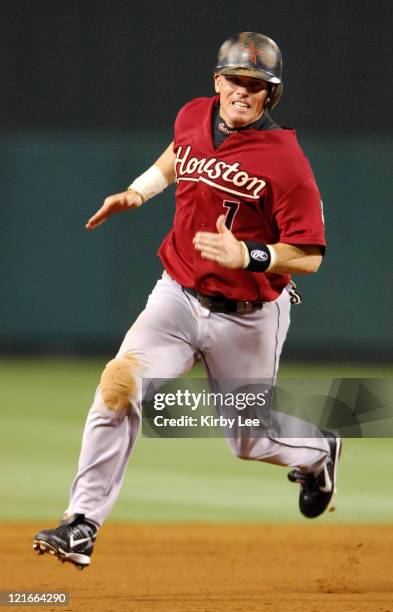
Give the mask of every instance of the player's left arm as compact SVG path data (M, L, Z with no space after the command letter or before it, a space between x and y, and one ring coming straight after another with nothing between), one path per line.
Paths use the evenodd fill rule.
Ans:
M255 271L266 271L278 274L304 274L315 273L319 269L322 259L321 247L317 245L295 245L283 243L278 243L271 245L244 243L236 239L232 232L225 225L225 218L223 214L217 221L217 233L209 232L197 232L193 240L195 248L201 253L201 257L215 262L224 267L234 269L246 268Z
M271 250L274 250L275 260L270 263L269 272L280 274L305 274L317 272L322 262L323 257L321 251L321 247L317 245L295 245L283 243L277 243L269 246Z

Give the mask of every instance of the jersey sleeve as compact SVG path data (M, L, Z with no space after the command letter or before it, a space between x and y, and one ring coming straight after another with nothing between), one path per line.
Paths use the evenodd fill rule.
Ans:
M281 197L275 208L274 213L277 226L279 230L279 241L288 244L294 244L317 245L321 246L324 252L326 246L323 215L322 210L322 203L318 188L313 178L307 178L296 185Z

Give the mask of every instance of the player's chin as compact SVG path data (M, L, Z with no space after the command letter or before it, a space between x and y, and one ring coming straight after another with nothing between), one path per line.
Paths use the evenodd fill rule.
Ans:
M255 120L254 117L254 112L250 109L244 110L236 109L232 107L230 115L230 118L234 128L240 128L251 123Z

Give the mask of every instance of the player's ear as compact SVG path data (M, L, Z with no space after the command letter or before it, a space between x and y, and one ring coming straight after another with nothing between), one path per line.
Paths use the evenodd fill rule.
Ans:
M264 104L264 107L266 107L270 108L270 105L272 93L272 86L269 82L268 85L267 93Z
M220 85L222 78L220 74L214 74L214 81L215 91L218 95L220 92Z

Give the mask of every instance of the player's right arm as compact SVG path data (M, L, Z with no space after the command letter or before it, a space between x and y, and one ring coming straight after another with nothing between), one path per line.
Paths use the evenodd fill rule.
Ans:
M119 212L138 207L148 198L144 198L139 191L130 187L128 190L107 197L101 207L88 221L85 227L89 230L93 229L102 223L113 214ZM173 151L173 141L146 173L147 177L143 179L144 175L135 180L134 183L143 185L150 181L150 191L153 195L147 197L153 197L155 188L154 181L158 180L157 193L167 186L175 181L175 154Z

